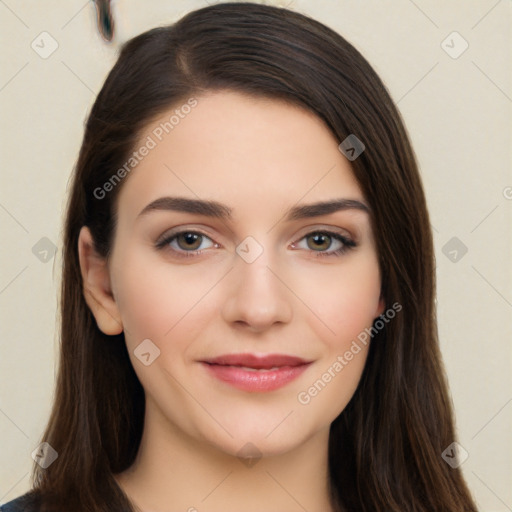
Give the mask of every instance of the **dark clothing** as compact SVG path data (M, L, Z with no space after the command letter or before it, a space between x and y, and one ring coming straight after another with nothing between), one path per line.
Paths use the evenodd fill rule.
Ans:
M38 502L35 496L30 492L29 492L5 504L0 506L0 512L39 512Z

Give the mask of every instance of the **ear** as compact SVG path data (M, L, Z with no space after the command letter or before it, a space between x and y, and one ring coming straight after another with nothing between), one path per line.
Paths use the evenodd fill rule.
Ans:
M384 313L386 306L385 301L381 294L376 313L375 319L376 319Z
M104 333L108 335L115 335L123 332L123 327L119 310L112 291L109 272L106 259L98 255L94 248L93 239L89 229L86 225L81 228L78 240L78 247L79 259L83 283L83 293L86 301L90 309L96 320L99 329Z

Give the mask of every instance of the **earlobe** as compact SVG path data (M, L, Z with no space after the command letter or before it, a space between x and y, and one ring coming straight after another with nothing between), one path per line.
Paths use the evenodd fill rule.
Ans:
M89 229L86 225L81 228L78 240L78 246L79 260L83 283L83 291L84 297L90 309L96 320L99 329L104 333L108 335L115 335L123 332L123 327L119 310L112 291L109 272L106 259L97 254L94 248L93 239Z

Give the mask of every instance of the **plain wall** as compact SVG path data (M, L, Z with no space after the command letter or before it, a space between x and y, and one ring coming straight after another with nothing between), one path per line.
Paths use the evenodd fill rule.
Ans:
M511 116L512 108L511 1L412 1L378 2L346 0L290 0L273 3L306 13L335 29L361 51L386 83L402 114L416 152L427 197L435 240L438 281L438 312L440 339L456 413L459 442L470 455L461 468L482 511L497 512L512 510L512 387L511 383L512 297L512 229ZM68 180L80 148L84 121L107 74L115 62L120 43L154 26L171 23L190 10L215 2L200 0L155 1L119 0L113 6L118 30L114 44L106 44L97 33L94 4L87 0L30 2L12 0L0 3L1 49L0 99L1 111L1 155L0 224L2 231L0 289L1 332L0 337L0 504L28 491L32 452L37 446L48 417L53 393L58 336L57 305L60 275L61 230ZM31 47L33 43L50 50L50 39L40 33L47 31L59 46L46 60ZM467 41L468 48L457 57ZM52 245L58 250L52 258Z

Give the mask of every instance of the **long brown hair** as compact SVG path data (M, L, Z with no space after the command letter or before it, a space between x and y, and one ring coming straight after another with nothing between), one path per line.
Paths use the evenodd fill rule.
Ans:
M72 178L65 221L60 309L61 313L60 352L55 398L49 423L41 439L58 451L58 458L45 470L34 464L32 480L44 512L65 510L123 512L136 510L113 477L133 464L142 435L145 401L143 389L131 365L123 335L107 336L100 331L84 299L77 244L80 227L89 226L98 253L108 259L116 226L116 202L123 180L101 199L96 193L129 158L143 129L156 116L204 91L233 90L256 96L283 100L307 109L323 120L339 143L352 133L365 144L365 151L350 164L372 212L371 223L375 235L385 304L401 303L402 311L374 336L360 383L349 404L332 424L329 443L329 482L333 504L342 511L448 512L477 510L459 469L450 467L440 455L455 439L452 405L439 349L435 305L435 272L432 236L425 197L414 154L403 121L387 89L365 58L339 34L311 18L289 10L250 3L225 3L192 11L175 24L149 30L125 43L92 108L86 124L84 138Z

